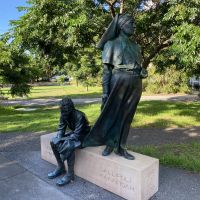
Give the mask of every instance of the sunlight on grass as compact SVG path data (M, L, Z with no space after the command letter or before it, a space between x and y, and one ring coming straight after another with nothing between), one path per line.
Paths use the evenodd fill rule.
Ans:
M200 118L199 112L200 102L189 103L181 102L145 101L139 103L138 109L132 124L133 127L143 128L156 127L164 128L181 127L186 127L199 126ZM58 106L51 106L45 107L39 106L41 107L37 107L37 110L26 112L22 111L18 111L13 107L0 107L0 124L1 122L0 131L1 133L12 132L25 132L48 131L56 131L58 125L59 117L59 110ZM80 105L76 107L85 113L89 120L91 124L94 124L100 113L100 104L91 104L89 105ZM17 108L20 106L16 106Z
M30 94L29 93L28 97L22 97L24 98L16 97L12 98L11 95L8 94L8 88L3 88L2 91L6 94L4 95L10 99L26 99L45 98L61 98L67 95L68 96L72 98L85 98L100 97L101 95L102 88L99 86L98 88L97 86L93 87L89 87L89 89L87 92L87 88L81 85L78 86L78 87L75 85L66 85L62 86L41 86L33 87Z
M132 126L137 127L171 127L183 127L196 126L200 126L200 102L172 102L152 101L142 101L144 102L140 102L136 113L136 116L132 124Z

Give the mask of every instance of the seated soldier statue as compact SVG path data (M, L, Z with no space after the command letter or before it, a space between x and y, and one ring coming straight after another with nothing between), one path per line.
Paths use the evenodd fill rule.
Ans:
M56 169L52 172L48 174L48 178L51 179L55 178L66 172L65 168L64 161L67 160L68 170L66 174L63 178L59 179L56 184L59 186L62 186L69 183L74 180L74 173L75 153L75 149L80 148L81 148L84 137L89 133L90 129L89 123L84 113L76 109L75 108L73 103L71 99L66 97L61 100L60 105L61 114L60 115L60 121L57 133L57 136L52 139L50 143L58 165ZM72 131L65 133L67 127L68 128Z

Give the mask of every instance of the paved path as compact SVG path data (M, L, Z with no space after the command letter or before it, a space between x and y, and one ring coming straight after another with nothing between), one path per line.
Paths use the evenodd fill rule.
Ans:
M64 200L74 200L71 197L54 188L54 187L50 185L44 180L43 180L28 169L19 164L16 160L17 159L11 160L2 155L2 152L0 155L0 199L3 200L44 200L48 199L49 200L57 200L55 199Z
M50 98L48 99L40 99L22 100L4 100L0 102L1 105L17 105L30 106L34 106L38 105L42 106L53 105L57 105L61 99L54 98ZM170 101L197 101L200 99L196 96L198 95L156 95L154 96L142 96L141 100L153 100ZM84 104L97 103L101 102L101 98L83 98L77 99L77 98L72 101L76 104Z

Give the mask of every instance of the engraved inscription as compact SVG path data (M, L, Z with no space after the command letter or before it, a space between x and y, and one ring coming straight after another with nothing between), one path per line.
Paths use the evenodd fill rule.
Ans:
M112 169L107 168L103 167L102 167L100 172L100 176L106 181L116 185L117 186L119 186L124 189L134 191L133 181L131 177L129 176L125 176L127 175L117 172L116 172Z

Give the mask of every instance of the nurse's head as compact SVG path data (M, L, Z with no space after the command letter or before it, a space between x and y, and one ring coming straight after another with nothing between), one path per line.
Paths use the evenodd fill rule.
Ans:
M103 50L104 46L105 45L107 41L111 40L119 36L119 34L122 30L127 36L131 36L134 33L135 29L135 25L134 20L132 16L128 14L117 14L113 19L111 23L110 23L108 27L101 38L97 46L99 48Z
M119 15L118 22L118 29L123 31L126 35L131 36L134 32L136 27L133 19L132 16L131 16L127 14L121 14L123 15Z

